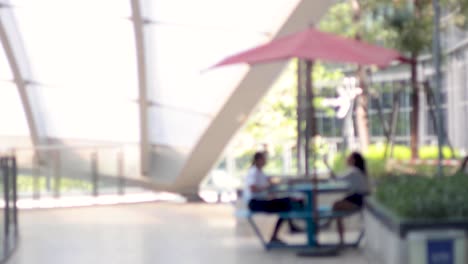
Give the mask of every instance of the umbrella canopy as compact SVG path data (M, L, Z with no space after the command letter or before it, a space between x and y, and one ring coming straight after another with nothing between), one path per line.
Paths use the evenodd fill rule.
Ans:
M297 58L309 60L320 60L332 62L351 63L361 65L375 65L381 67L387 66L393 61L397 60L405 62L409 61L398 52L393 50L347 38L319 31L313 28L295 33L273 40L268 43L229 57L225 59L213 66L215 67L232 64L243 63L253 64L269 62L284 59Z

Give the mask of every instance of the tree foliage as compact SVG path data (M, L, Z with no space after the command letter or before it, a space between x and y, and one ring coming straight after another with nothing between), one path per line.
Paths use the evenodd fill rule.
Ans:
M395 38L395 33L392 31L385 28L385 20L381 17L369 12L365 9L363 10L360 21L357 22L353 21L353 11L349 1L345 1L333 5L327 13L321 20L318 26L320 30L344 36L345 37L353 38L357 32L360 32L361 38L366 42L379 44L385 46L389 46L389 39Z
M432 42L434 13L433 11L432 0L361 0L363 7L370 16L384 26L386 32L387 30L386 38L383 44L389 47L396 48L402 52L406 52L410 54L421 54L424 52L430 52ZM443 13L445 23L452 23L460 27L466 27L468 23L467 19L468 13L468 0L442 0L440 3Z
M359 0L362 11L361 20L357 23L353 23L353 13L351 5L349 1L340 2L331 7L329 11L319 23L319 28L322 30L342 35L348 37L356 36L356 32L360 32L363 40L391 48L395 48L403 52L420 54L425 51L429 51L432 43L433 23L433 9L431 0ZM452 23L460 27L468 28L468 0L441 0L440 4L444 14L444 19L445 23Z

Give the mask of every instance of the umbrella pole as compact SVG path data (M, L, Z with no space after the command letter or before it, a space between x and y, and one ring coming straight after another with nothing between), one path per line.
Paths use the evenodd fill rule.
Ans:
M318 187L318 180L315 165L316 158L315 147L315 137L316 133L315 124L315 111L314 106L313 79L312 77L313 73L313 61L307 60L306 63L306 97L307 101L306 122L306 131L305 136L306 144L306 173L307 177L310 177L310 161L309 159L310 153L312 158L312 167L313 171L312 180L313 186L312 197L313 215L314 219L315 231L314 243L317 244L318 228L316 221L318 221L318 197L317 193Z
M311 126L311 110L310 112L311 106L311 62L309 61L305 61L305 87L306 105L305 103L306 109L306 114L305 119L306 123L305 132L305 143L304 147L305 159L305 177L309 178L310 176L310 148Z
M311 161L310 159L312 156L313 167L314 169L315 157L310 154L315 152L315 146L313 141L311 144L311 139L313 140L316 134L315 121L315 111L313 103L314 99L312 74L313 70L313 61L305 61L305 69L306 77L305 75L306 97L306 120L305 143L305 171L306 177L311 177L311 170L310 165Z
M303 160L303 144L302 146L303 138L303 108L304 110L303 101L303 89L304 87L303 82L304 78L303 73L303 62L301 59L297 59L297 142L296 151L297 151L296 155L297 163L297 175L301 175L304 173Z
M306 116L305 147L305 152L306 160L305 164L306 176L310 177L311 168L310 167L310 162L312 162L312 170L313 169L315 168L315 150L314 139L316 135L315 120L314 96L313 87L313 80L312 76L313 70L313 61L306 61L305 65L306 79L305 77L306 87ZM315 171L313 170L313 173L315 176ZM312 138L312 143L310 142ZM310 159L312 156L312 161Z

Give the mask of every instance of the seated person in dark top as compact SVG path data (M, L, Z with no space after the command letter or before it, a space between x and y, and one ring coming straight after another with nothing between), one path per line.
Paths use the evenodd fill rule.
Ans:
M347 196L333 203L333 210L339 212L344 212L348 211L350 212L358 210L362 208L364 204L364 198L370 193L370 189L367 174L365 161L361 154L357 152L352 152L347 159L348 170L343 174L337 177L330 168L331 178L333 179L346 182L349 186L349 190ZM344 229L342 217L337 218L338 231L341 245L344 243ZM327 163L325 164L329 167Z

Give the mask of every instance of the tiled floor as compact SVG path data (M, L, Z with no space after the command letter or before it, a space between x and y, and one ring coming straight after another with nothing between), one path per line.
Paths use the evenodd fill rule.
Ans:
M350 250L334 258L299 258L291 251L264 251L254 237L236 235L235 221L232 207L228 205L152 203L145 204L64 209L50 209L23 211L20 214L21 237L19 247L8 263L15 264L37 264L110 263L114 264L127 263L197 263L201 264L216 263L224 264L237 263L286 263L290 264L299 263L330 264L338 263L357 264L366 263L360 251Z

